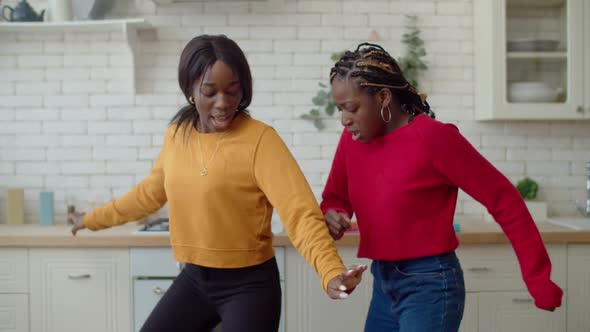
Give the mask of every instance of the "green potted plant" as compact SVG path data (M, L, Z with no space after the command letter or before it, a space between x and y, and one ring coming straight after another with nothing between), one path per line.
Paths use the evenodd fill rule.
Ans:
M528 177L525 177L516 183L516 188L519 192L525 203L532 217L535 222L541 222L547 219L547 206L546 202L536 201L539 187L538 183L534 180ZM487 212L485 215L485 220L489 221L493 221L493 217Z
M521 180L517 182L516 187L525 201L527 207L535 222L543 221L547 219L547 206L546 202L536 201L538 191L539 187L538 183L529 177L526 177Z

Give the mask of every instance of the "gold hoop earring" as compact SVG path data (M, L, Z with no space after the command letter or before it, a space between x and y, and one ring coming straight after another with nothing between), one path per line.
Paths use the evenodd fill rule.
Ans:
M193 105L195 104L193 97L194 96L189 96L189 98L188 99L190 104Z
M388 117L387 120L385 119L384 112L384 108L382 107L380 112L382 119L385 123L390 123L392 119L392 115L389 107L387 106L386 108L388 113Z

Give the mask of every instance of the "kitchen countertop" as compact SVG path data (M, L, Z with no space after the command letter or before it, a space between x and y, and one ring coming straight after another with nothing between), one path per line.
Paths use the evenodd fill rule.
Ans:
M85 230L80 231L76 237L71 236L69 225L62 225L46 226L29 224L25 225L0 225L0 247L148 247L169 247L169 237L167 233L151 234L136 234L135 231L141 227L135 223L129 223L125 225L96 232ZM457 234L461 244L491 244L508 243L507 239L497 224L490 222L473 221L461 223L461 231ZM590 231L579 231L547 223L537 223L539 229L545 242L549 244L582 243L590 244ZM349 245L354 246L358 245L359 239L358 233L349 233L336 243L340 245ZM275 235L274 246L288 246L292 245L285 233Z

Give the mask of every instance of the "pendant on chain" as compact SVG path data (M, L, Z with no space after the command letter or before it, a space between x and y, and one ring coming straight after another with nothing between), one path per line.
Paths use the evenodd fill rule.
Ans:
M201 170L200 175L202 176L206 176L208 173L208 171L206 167L203 167Z

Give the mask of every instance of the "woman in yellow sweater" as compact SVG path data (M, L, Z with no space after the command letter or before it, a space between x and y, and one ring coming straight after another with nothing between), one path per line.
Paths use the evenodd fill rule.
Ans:
M247 112L252 96L252 78L246 58L236 43L225 36L202 36L192 39L182 52L178 72L180 87L188 102L174 117L166 132L162 149L149 175L124 196L87 214L70 215L74 222L72 234L83 228L97 230L139 219L158 210L168 201L169 206L170 240L175 259L187 265L145 322L142 331L208 331L221 320L225 331L277 331L280 317L281 295L279 276L272 245L271 218L273 207L277 209L293 244L321 277L323 288L331 299L345 299L359 282L367 266L357 266L347 270L340 258L324 222L324 217L304 176L288 149L273 128L251 118Z

